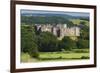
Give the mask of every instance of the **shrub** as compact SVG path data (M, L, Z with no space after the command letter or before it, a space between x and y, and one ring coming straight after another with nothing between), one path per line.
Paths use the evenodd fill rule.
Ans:
M62 59L62 56L61 56L59 57L58 58L58 59Z
M81 59L89 59L89 57L87 56L82 56Z
M21 56L21 62L28 62L31 58L31 56L27 53L23 53L22 51Z
M71 50L72 48L76 48L76 42L69 37L67 36L65 36L59 43L59 48L62 49L63 48L65 50ZM62 50L61 49L61 51L62 51Z
M39 58L39 53L36 53L36 52L32 54L32 57L37 58Z
M29 52L30 56L34 58L39 58L39 53L37 48L33 48L35 49L30 49Z
M79 39L77 43L78 48L89 48L89 40Z

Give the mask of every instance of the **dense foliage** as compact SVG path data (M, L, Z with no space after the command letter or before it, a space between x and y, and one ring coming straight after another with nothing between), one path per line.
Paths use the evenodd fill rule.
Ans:
M61 51L63 50L61 49L67 50L71 50L72 48L76 48L76 41L71 39L70 37L65 36L59 43L58 47L60 50Z
M76 48L80 49L83 48L81 49L85 48L89 48L89 28L86 26L85 25L82 29L81 27L81 32L80 37L77 38L77 40L74 40L67 36L65 36L62 40L58 40L56 36L49 32L42 32L37 34L37 32L36 32L34 27L31 25L23 25L25 24L21 25L21 51L27 53L31 54L29 55L35 58L38 58L39 57L39 53L37 52L52 52L65 50L64 51L70 50L75 48L76 50Z
M89 26L87 26L86 27L85 22L81 22L81 24L85 25L81 28L80 35L79 39L78 37L77 47L80 48L89 48Z
M41 32L39 36L38 34L38 43L39 51L50 52L57 51L58 50L57 47L57 37L52 34L53 33L47 32Z
M21 20L22 18L21 23L30 24L28 25L35 24L60 24L58 23L64 24L68 24L69 27L74 25L72 22L65 18L60 16L48 16L44 17L46 16L42 17L43 16L39 17L41 16L34 17L36 16L23 16L22 15Z
M35 40L36 38L36 37L33 27L29 26L25 25L27 26L21 26L21 51L26 52L24 53L28 52L32 57L38 57L38 48L36 47L38 47ZM35 53L35 54L34 55L34 53Z

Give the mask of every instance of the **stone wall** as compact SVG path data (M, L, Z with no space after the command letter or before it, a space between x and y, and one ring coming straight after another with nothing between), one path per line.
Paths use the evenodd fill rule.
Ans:
M61 39L65 36L80 36L80 28L78 26L68 27L67 28L67 24L58 24L54 25L48 24L35 24L36 29L37 27L37 32L40 28L42 33L43 32L47 31L52 33L56 36Z

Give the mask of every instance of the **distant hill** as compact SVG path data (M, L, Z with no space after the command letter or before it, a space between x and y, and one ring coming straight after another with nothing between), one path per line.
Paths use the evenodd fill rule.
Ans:
M87 16L88 17L84 16L74 16L66 14L56 14L44 13L46 14L38 13L33 14L35 13L31 14L33 13L24 13L20 15L23 16L28 16L41 17L48 17L57 16L66 18L71 19L77 19L75 18L80 19L85 19L89 20L89 17Z
M25 13L21 14L21 23L28 24L60 24L58 23L63 24L68 24L69 28L70 26L74 26L74 25L72 21L69 21L69 19L76 19L85 20L89 21L89 17L84 16L80 17L82 16L73 16L65 14L56 14L44 13L46 14L38 13L33 14L31 13Z

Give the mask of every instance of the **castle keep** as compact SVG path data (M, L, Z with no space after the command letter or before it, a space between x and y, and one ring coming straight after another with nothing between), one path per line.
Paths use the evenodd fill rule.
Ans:
M61 39L65 36L80 36L80 28L78 26L68 27L67 28L67 24L58 24L54 25L48 24L35 24L36 31L46 32L47 31L53 33L56 37L57 35L58 39Z

